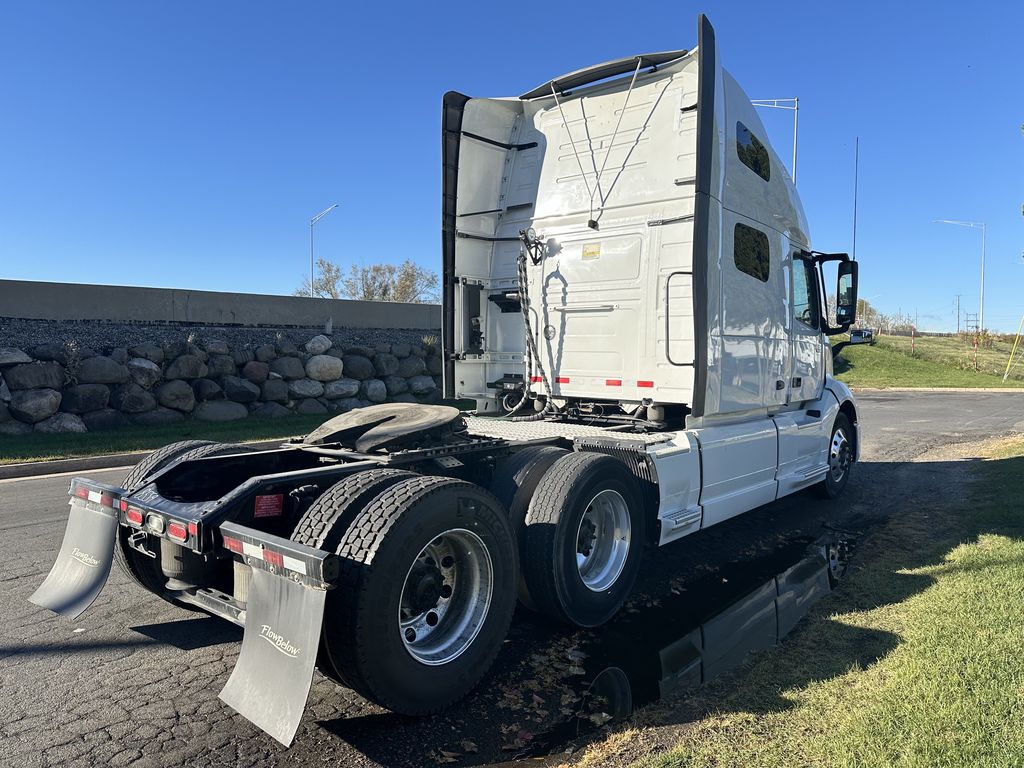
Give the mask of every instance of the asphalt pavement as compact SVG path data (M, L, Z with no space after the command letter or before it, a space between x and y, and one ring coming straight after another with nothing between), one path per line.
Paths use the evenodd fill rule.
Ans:
M583 647L591 648L639 618L657 623L672 599L712 575L741 581L749 563L767 559L794 543L812 539L827 527L863 533L905 504L916 504L941 491L942 468L914 461L926 452L950 444L1024 431L1024 393L897 393L882 392L860 395L862 455L845 498L836 503L823 502L806 493L800 493L649 554L635 594L623 616L598 632L569 631L521 611L496 664L477 691L447 713L433 718L405 718L383 711L317 674L314 678L307 711L293 745L286 750L223 704L217 696L236 660L242 630L219 620L166 603L132 585L115 566L103 594L78 620L68 621L26 602L47 573L60 544L67 515L67 476L0 481L0 680L0 763L22 766L107 765L353 766L486 765L524 754L541 741L554 752L562 748L555 736L578 699L573 679ZM99 481L118 482L125 469L89 472Z

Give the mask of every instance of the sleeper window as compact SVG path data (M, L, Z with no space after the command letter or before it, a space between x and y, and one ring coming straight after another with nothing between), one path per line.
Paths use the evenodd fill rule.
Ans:
M741 122L736 123L737 154L741 162L756 173L766 182L770 180L770 163L769 154L764 144Z
M767 282L770 269L770 253L768 237L764 232L740 223L736 223L734 231L734 258L735 266L741 271L763 282Z

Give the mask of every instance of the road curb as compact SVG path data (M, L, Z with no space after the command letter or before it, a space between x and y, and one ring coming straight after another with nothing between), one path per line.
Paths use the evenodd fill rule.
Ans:
M0 465L0 480L18 479L73 472L83 472L93 470L135 465L155 449L96 456L36 462ZM287 441L287 437L274 440L243 443L258 448L273 448Z

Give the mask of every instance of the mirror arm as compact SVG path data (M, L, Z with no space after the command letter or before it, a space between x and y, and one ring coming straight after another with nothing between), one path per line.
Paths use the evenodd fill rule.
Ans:
M831 347L833 360L835 360L843 349L851 344L851 341L841 341Z
M820 265L827 262L837 261L842 262L849 262L850 258L848 254L844 253L827 253L812 251L810 255L816 264Z

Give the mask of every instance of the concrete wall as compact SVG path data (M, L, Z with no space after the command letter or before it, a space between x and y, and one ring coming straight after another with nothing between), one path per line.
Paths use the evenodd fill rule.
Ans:
M440 305L356 301L189 290L6 280L0 280L0 317L65 321L84 321L170 323L288 327L320 327L330 318L338 328L403 328L439 331L441 324Z

